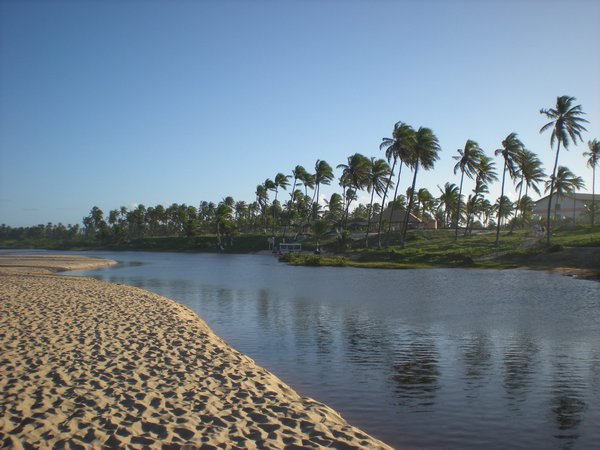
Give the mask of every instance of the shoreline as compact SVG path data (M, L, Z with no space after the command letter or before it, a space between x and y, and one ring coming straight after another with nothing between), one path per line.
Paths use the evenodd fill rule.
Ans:
M29 255L23 258L12 255L0 258L0 431L3 445L16 448L29 446L70 448L76 445L84 448L136 446L147 446L151 448L218 446L245 448L327 447L340 448L392 448L349 424L336 411L310 398L302 397L274 375L228 345L216 335L196 313L172 300L135 287L112 284L84 277L57 277L53 272L104 267L116 262L83 257L44 255Z

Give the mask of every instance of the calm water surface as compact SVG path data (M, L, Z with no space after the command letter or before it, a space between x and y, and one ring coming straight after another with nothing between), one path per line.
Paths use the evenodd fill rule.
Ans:
M289 267L266 255L235 255L97 252L88 255L115 259L121 263L118 267L80 273L107 281L133 285L167 296L192 308L226 341L284 380L303 395L314 397L339 411L350 422L398 448L450 448L475 449L536 448L600 448L600 283L533 271L516 270L492 271L445 269L392 271L360 269Z

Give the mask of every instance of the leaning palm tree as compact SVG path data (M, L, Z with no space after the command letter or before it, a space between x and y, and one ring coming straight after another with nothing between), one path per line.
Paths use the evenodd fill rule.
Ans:
M460 170L461 174L459 189L459 200L457 203L457 210L455 220L455 240L458 240L458 230L460 219L460 207L461 203L463 182L465 173L471 180L476 172L478 162L483 155L483 151L475 141L468 139L465 144L464 149L458 149L457 151L459 155L452 158L458 161L454 167L454 175Z
M388 162L393 161L389 176L382 200L382 213L380 216L378 227L378 248L381 248L381 232L383 216L384 209L385 211L387 194L389 187L393 186L392 178L397 162L400 162L394 195L395 200L398 194L398 188L402 171L403 165L411 165L410 147L408 144L414 134L414 130L408 125L400 121L394 125L393 138L383 138L382 142L380 145L380 150L385 150L386 157ZM395 202L392 201L390 209L390 219L393 217ZM391 231L391 227L392 221L390 220L388 225L387 240L389 244L389 235Z
M600 143L596 138L592 141L588 141L589 152L584 152L583 155L588 158L587 162L587 166L591 168L593 172L592 181L592 194L591 215L591 226L594 227L594 220L596 212L595 201L595 189L596 167L600 159Z
M504 192L506 172L508 171L511 179L514 179L517 174L517 168L515 162L524 149L523 143L517 138L517 134L513 132L508 135L502 142L502 148L495 151L496 156L501 155L504 162L501 189L501 195L498 200L499 204L497 210L497 228L495 245L499 246L499 237L502 215L505 210L503 203L505 199Z
M340 164L336 167L343 170L340 179L340 184L344 189L346 199L346 203L344 217L344 221L347 221L350 203L356 198L357 191L362 189L365 185L369 171L370 163L369 159L360 153L356 153L347 158L347 164Z
M277 173L273 182L273 188L275 192L275 196L273 202L273 229L272 234L275 235L276 219L276 206L278 191L280 187L286 190L289 185L289 181L287 180L291 177L289 175L285 175L282 173Z
M493 209L496 213L497 220L499 224L503 219L508 219L513 213L513 204L511 200L506 196L502 196L497 199L495 204L493 205Z
M573 194L577 189L581 189L585 187L585 184L583 180L580 176L576 176L569 168L562 166L558 166L556 174L556 178L546 181L546 192L550 192L551 189L554 190L553 194L559 199L568 194ZM556 219L556 209L555 207L554 215L554 219Z
M367 174L365 186L367 191L371 192L370 206L368 210L367 228L365 238L365 247L368 247L368 239L372 215L374 198L375 194L381 196L386 188L386 179L389 183L389 178L391 171L389 164L383 159L375 159L373 156L370 160L370 165L368 174ZM380 214L381 217L382 210Z
M322 160L317 160L315 164L315 176L314 174L315 189L312 202L314 206L315 199L316 197L316 209L313 205L312 209L314 213L313 216L317 219L317 214L319 210L319 205L320 185L329 185L334 178L333 169L326 161Z
M416 195L418 211L422 218L426 216L429 211L433 209L435 205L435 201L432 195L427 188L422 188L417 191Z
M554 190L553 185L555 181L559 158L561 143L567 150L570 143L573 142L576 146L578 138L582 142L581 132L587 131L583 124L589 122L581 116L585 114L582 110L581 105L571 106L576 98L564 95L566 96L557 97L556 108L542 109L539 112L551 120L540 129L540 133L552 128L550 143L552 148L556 142L557 146L554 166L550 182L547 216L547 243L550 244L551 234L550 218L551 214L552 197Z
M429 170L434 167L435 161L439 159L438 154L441 150L438 139L430 128L420 127L414 134L414 136L408 142L411 158L414 165L414 172L411 190L411 194L415 192L416 180L420 166L425 170ZM411 195L407 210L405 214L405 219L401 239L401 245L403 248L406 237L414 196Z
M495 164L491 158L482 154L479 158L476 170L474 194L473 205L476 206L480 205L480 196L485 193L489 193L488 184L497 181L497 174L495 168ZM469 228L469 217L473 223L475 210L468 212L467 225L464 236L466 236Z
M268 203L268 191L264 184L259 184L256 188L256 200L260 207L262 218L263 216L263 230L266 235L267 228L267 220L266 211Z
M528 197L528 192L530 188L540 196L540 190L537 185L542 182L546 175L542 167L542 163L535 153L526 149L524 149L517 159L516 163L519 169L520 174L520 178L515 187L519 191L517 202L516 213L521 212L521 216L522 226L524 226L524 210L520 207L527 205L527 202L521 203L523 186L525 186L525 190L524 197ZM515 219L513 222L513 229L517 222L515 214Z
M438 188L441 194L438 198L438 208L440 211L443 207L443 216L444 228L448 228L448 225L451 221L452 211L457 210L456 203L459 199L458 194L459 190L457 186L453 183L446 182L443 189L439 185Z

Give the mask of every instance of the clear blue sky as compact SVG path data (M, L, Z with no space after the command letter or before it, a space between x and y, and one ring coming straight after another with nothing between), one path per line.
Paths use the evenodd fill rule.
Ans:
M217 202L229 194L237 200L253 201L256 185L280 172L289 174L297 163L311 169L318 158L335 166L357 151L368 156L383 156L378 147L382 137L390 136L394 123L401 120L416 127L428 126L438 135L443 151L434 171L420 174L417 184L437 194L437 185L459 179L452 172L452 157L467 139L475 139L490 156L509 132L516 132L528 148L538 153L548 170L552 163L548 134L537 133L545 122L538 109L554 106L557 95L574 95L590 121L584 142L562 154L560 162L584 178L591 192L591 174L582 155L588 140L600 137L600 3L592 0L551 1L469 0L381 1L10 1L0 0L0 222L14 227L48 222L79 223L95 204L105 211L123 206L183 203L197 206L202 199ZM411 181L406 175L400 187L404 191ZM499 185L491 193L499 195Z

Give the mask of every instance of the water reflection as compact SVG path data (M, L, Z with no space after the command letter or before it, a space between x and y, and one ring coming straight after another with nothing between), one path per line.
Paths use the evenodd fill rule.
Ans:
M439 388L438 379L440 373L438 369L438 362L439 356L434 338L430 335L419 333L408 333L398 348L395 361L393 367L394 371L393 380L395 384L395 391L402 404L412 405L418 411L430 411L435 402L436 392Z
M466 391L470 391L484 385L489 377L492 366L492 344L489 335L485 332L481 330L477 330L461 342L461 350L465 368ZM471 396L476 395L472 393L467 394Z
M391 338L392 334L387 323L382 320L377 320L362 312L354 310L349 310L344 317L343 328L345 347L345 352L349 362L363 366L371 366L378 365L389 360L385 355L392 353L392 347L394 340Z
M537 372L537 367L538 363L537 356L539 349L531 335L526 332L519 332L510 342L504 352L504 387L510 407L519 410L519 403L524 402L530 386Z
M553 365L553 375L551 407L554 416L556 427L555 437L560 440L561 448L572 449L579 436L578 428L584 417L584 413L587 407L583 392L585 385L577 367L577 361L562 354Z

